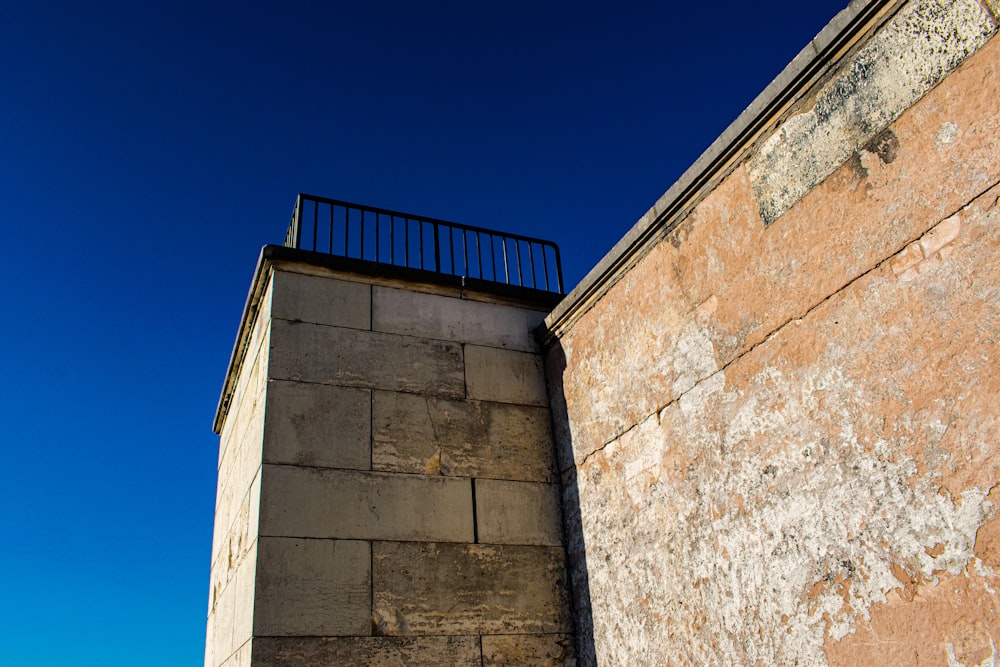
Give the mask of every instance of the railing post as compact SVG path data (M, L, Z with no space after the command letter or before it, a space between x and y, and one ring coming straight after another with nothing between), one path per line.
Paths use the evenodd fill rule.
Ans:
M293 230L292 247L298 249L300 241L301 216L302 212L302 206L303 202L301 193L297 195L295 210L293 214Z
M557 279L558 293L563 295L564 291L561 265L560 254L558 246L553 245L555 257L557 275Z
M489 261L491 269L488 280L535 289L543 289L538 278L534 249L537 244L542 254L540 267L545 277L544 291L550 291L550 266L548 262L548 249L552 248L558 293L563 293L562 267L558 246L548 241L520 235L509 235L486 229L372 207L298 193L284 243L288 248L303 249L303 210L307 201L313 206L312 225L312 251L319 251L319 206L330 206L326 252L335 255L337 244L333 239L336 229L336 206L344 208L343 257L351 257L352 213L358 214L358 246L357 259L411 267L410 225L415 223L418 242L414 251L417 255L414 268L487 280L483 243L483 236L489 244ZM427 261L425 227L428 223L432 227L433 263L431 267L424 266ZM374 217L374 235L367 233L375 245L374 251L366 250L366 213ZM389 216L387 256L381 250L382 216ZM403 221L404 229L400 241L404 246L401 259L396 252L396 217ZM457 259L454 236L457 231L461 237L461 257ZM442 225L446 228L449 246L446 253L443 248ZM526 257L521 255L521 243L526 243ZM470 248L470 234L474 236L475 248ZM476 272L472 271L470 260L476 260ZM530 275L522 264L526 259L530 268ZM498 273L502 261L503 277ZM512 271L511 262L516 265L516 272ZM458 259L462 259L462 267L457 266ZM497 257L498 241L501 257ZM474 250L475 256L470 258L469 253ZM451 263L445 268L443 260ZM513 251L507 246L513 242Z
M439 226L436 222L433 226L434 238L435 267L435 272L440 272L440 253L439 230Z

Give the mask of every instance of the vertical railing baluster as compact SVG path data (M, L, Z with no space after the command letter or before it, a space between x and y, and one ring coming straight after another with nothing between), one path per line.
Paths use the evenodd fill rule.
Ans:
M329 240L329 245L328 253L332 255L333 253L334 220L334 205L330 203L330 209Z
M404 258L405 266L409 267L409 219L408 217L404 219L404 241L405 247Z
M435 265L435 271L440 273L440 250L439 229L439 225L435 221L433 228L434 247Z
M479 271L479 276L481 280L483 278L482 265L482 258L480 240L480 234L477 230L475 233L476 244L477 258L477 263Z
M359 250L359 259L364 259L364 246L365 224L364 218L365 216L365 210L360 208L360 227Z
M528 241L529 259L529 264L531 268L532 288L537 288L535 267L533 257L533 243Z
M468 276L469 274L468 250L467 237L467 230L463 229L462 232L463 258L463 275Z
M515 254L517 266L518 281L518 285L523 285L522 272L520 253L519 242L517 239L514 239L515 247Z
M317 251L317 240L318 218L318 212L319 202L314 200L313 232L312 247L313 251Z
M454 228L450 226L448 227L449 234L449 245L450 267L450 271L452 275L456 275L455 265L454 244Z
M505 283L510 285L509 275L509 271L507 255L507 247L506 245L507 237L501 235L503 254L503 261L505 276Z
M375 227L375 262L379 262L380 254L380 243L381 239L380 234L380 213L376 210Z
M349 258L349 226L350 220L349 216L350 212L350 208L345 206L345 237L344 256Z
M560 294L564 293L564 289L562 279L562 275L560 254L558 246L552 245L555 256L557 274L558 286L558 291Z
M497 280L496 268L495 255L495 235L491 234L489 236L490 240L490 244L491 270L491 279L495 281Z
M424 269L423 248L423 230L424 222L422 219L418 221L418 236L419 240L418 244L418 248L419 268Z
M546 291L549 291L549 277L547 263L547 259L546 246L543 244L541 247L543 263L543 271L545 279L545 287Z

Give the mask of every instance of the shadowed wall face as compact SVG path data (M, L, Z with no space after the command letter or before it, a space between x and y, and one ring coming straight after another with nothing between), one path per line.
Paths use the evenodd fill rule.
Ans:
M391 664L481 665L520 662L561 665L573 657L558 489L547 397L540 353L531 333L547 312L541 306L431 286L409 285L318 269L307 264L271 263L247 350L260 349L258 363L248 350L223 428L223 459L239 458L238 473L221 473L217 533L229 522L238 540L219 538L212 582L236 579L211 598L206 665ZM227 454L240 431L238 454Z
M550 383L563 391L566 423L557 428L570 523L569 548L585 566L575 579L588 585L596 657L601 664L992 664L1000 644L998 585L1000 519L995 518L995 487L1000 481L1000 109L1000 41L994 37L996 18L985 5L972 1L906 3L712 190L675 229L634 265L584 315L562 331L550 352Z

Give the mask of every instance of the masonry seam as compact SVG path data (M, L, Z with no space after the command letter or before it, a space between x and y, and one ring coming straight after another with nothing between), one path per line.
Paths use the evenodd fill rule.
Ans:
M369 575L370 583L369 618L370 636L376 636L376 626L374 620L375 616L374 575L374 540L368 540L370 562Z
M570 331L578 320L598 302L628 271L684 221L704 198L753 153L754 147L770 133L776 131L786 119L784 115L825 77L842 65L857 37L869 31L878 32L904 4L906 0L875 0L854 15L834 38L819 44L813 39L803 48L811 48L816 55L805 67L796 72L780 91L771 92L771 88L783 78L785 71L778 75L738 118L733 121L682 176L667 190L626 235L630 237L645 219L646 225L631 241L628 248L616 253L616 245L605 258L616 255L599 277L589 282L587 277L566 296L575 296L571 305L565 297L553 312L559 312L558 318L550 323L546 317L546 338L561 337ZM738 134L717 147L722 138L735 130ZM578 296L574 295L585 283L587 288ZM765 108L750 112L760 102ZM661 206L660 202L672 194L670 201ZM753 113L753 118L743 119L747 113ZM709 161L707 165L700 166L704 159ZM698 165L697 173L689 174Z
M479 544L478 525L477 505L476 486L476 478L470 478L471 490L472 515L473 523L473 544Z
M964 204L957 209L939 219L908 240L870 268L851 279L799 315L791 317L775 328L766 336L746 350L740 353L714 372L700 379L689 388L655 410L637 419L634 424L586 455L575 467L580 468L595 454L602 451L609 445L635 429L643 422L655 415L659 418L660 412L677 403L688 393L718 373L724 371L760 346L768 342L792 322L803 320L819 307L844 291L859 280L872 274L908 246L918 240L931 229L944 220L959 213L985 195L1000 184L998 179L974 195Z

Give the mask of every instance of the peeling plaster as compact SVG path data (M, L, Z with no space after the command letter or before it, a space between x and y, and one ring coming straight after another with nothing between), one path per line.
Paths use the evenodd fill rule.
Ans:
M987 489L970 488L954 499L902 452L920 430L884 438L859 437L855 410L871 402L867 389L833 368L787 373L768 366L752 377L745 389L725 385L723 372L713 375L659 415L646 420L606 448L581 472L580 488L586 534L615 533L622 541L607 549L590 540L591 584L605 592L607 606L595 614L595 640L599 655L636 664L778 664L825 665L824 638L844 638L890 590L902 588L899 571L935 586L937 572L960 573L972 563L976 532L993 513ZM782 448L790 439L804 443L801 447ZM648 642L651 632L665 641Z

